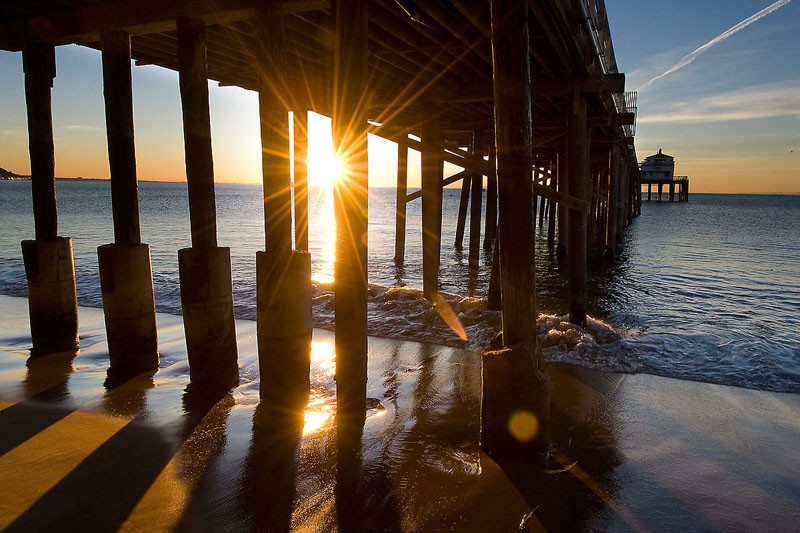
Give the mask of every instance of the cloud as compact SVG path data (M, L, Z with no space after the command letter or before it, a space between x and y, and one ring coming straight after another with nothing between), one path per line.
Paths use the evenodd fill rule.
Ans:
M683 57L679 62L661 74L652 78L637 89L638 91L642 91L657 81L683 68L691 63L699 56L709 49L753 23L763 18L791 1L792 0L779 0L740 22Z
M62 126L62 129L75 131L92 132L104 132L105 128L99 126L79 124L75 124L69 125Z
M642 114L637 117L637 124L711 122L758 119L773 117L791 117L800 119L800 79L786 82L758 85L705 97L695 101L684 101L673 104L668 112L650 115Z

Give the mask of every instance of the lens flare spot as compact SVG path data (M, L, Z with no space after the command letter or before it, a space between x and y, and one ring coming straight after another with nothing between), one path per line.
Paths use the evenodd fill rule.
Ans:
M450 304L438 292L432 296L432 302L435 310L451 330L463 341L468 341L466 330Z
M524 410L516 410L511 416L509 420L509 431L514 438L521 442L528 442L534 439L538 433L539 429L539 423L537 417L531 412Z

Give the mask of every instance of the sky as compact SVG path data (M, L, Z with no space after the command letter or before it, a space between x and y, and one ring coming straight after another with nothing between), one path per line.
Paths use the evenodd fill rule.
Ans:
M619 70L627 74L626 90L638 90L636 145L639 160L661 149L676 159L676 174L690 176L693 192L746 193L800 193L800 0L691 0L605 0ZM57 48L57 75L52 95L57 176L109 177L106 146L100 53L86 48L71 46ZM178 74L155 66L133 67L137 168L141 180L182 181L185 177ZM260 183L260 145L256 94L233 87L220 88L211 82L210 101L216 182ZM21 54L0 51L0 167L22 174L29 172ZM374 137L370 139L370 185L377 186L394 185L395 145ZM324 147L330 135L330 123L323 117L311 115L312 155L320 167L310 169L314 177L330 166L330 155ZM410 158L410 186L418 185L418 158Z

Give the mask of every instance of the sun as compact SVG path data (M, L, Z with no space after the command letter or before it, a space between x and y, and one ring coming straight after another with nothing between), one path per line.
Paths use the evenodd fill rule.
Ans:
M345 165L342 158L335 154L333 147L331 127L331 120L327 117L313 113L308 114L308 182L310 187L330 187L345 174Z
M311 145L309 148L308 173L309 187L327 187L331 186L344 175L345 171L344 163L341 158L332 153L332 150L320 154L312 155Z

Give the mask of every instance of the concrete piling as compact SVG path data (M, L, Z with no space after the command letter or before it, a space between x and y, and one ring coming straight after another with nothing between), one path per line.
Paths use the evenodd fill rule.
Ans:
M31 335L33 344L32 355L36 356L77 349L79 347L77 302L73 257L71 239L60 237L53 240L22 240L22 250L27 280Z

